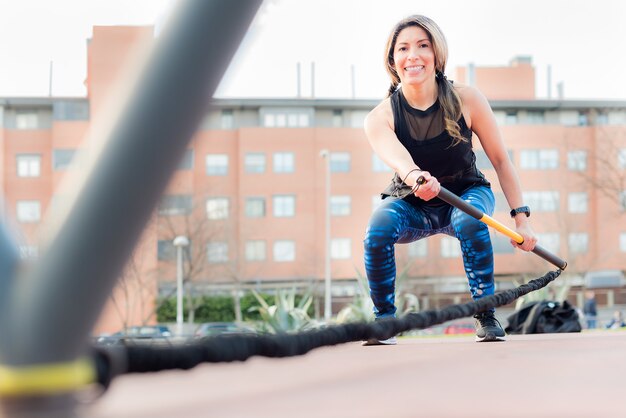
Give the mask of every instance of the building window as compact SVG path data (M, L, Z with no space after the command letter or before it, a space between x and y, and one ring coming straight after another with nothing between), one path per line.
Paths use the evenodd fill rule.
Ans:
M606 113L598 113L596 116L595 120L595 124L598 125L607 125L608 123L608 114Z
M505 115L505 124L510 125L518 124L517 123L517 111L507 111Z
M351 239L347 238L334 238L336 239L331 239L330 252L331 259L351 259Z
M273 249L273 255L274 261L279 262L287 262L295 260L295 242L291 240L278 240L274 242Z
M342 127L343 125L343 111L339 109L334 109L332 113L332 126L335 127Z
M537 233L537 243L544 248L549 251L553 253L558 254L559 253L560 241L558 233Z
M249 197L245 199L245 216L249 218L260 218L265 216L266 208L265 202L265 198L261 197Z
M71 100L55 100L53 104L53 119L56 120L72 121L85 120L89 120L89 102L84 99L78 101L69 99Z
M193 204L193 200L191 195L164 195L161 200L158 207L158 214L163 216L176 215L189 215L192 211Z
M278 152L273 154L273 169L274 173L293 173L295 168L294 157L294 152Z
M40 221L41 215L41 205L39 201L31 200L26 200L22 201L17 201L17 221L24 223L35 223Z
M332 216L349 216L351 212L351 197L347 195L340 196L330 196L330 212Z
M493 233L495 234L491 234L491 241L494 254L507 254L514 253L515 249L511 244L509 238L505 236Z
M408 244L408 253L409 257L414 258L421 258L427 256L427 239L421 239Z
M158 260L163 261L170 261L176 259L176 247L174 247L172 240L158 240Z
M621 148L618 152L618 164L619 168L624 169L626 168L626 148Z
M393 172L393 171L377 154L373 153L372 156L372 162L373 172Z
M228 168L229 160L227 154L208 154L206 157L206 171L207 175L214 176L226 176L228 173Z
M540 150L521 150L520 159L520 165L522 169L558 169L558 150L554 149L542 149Z
M229 261L228 252L228 243L224 242L212 242L207 244L207 261L210 263L223 263Z
M476 150L474 151L476 158L476 167L480 170L488 170L493 169L493 166L487 156L484 150Z
M554 212L558 210L559 206L559 192L547 192L523 192L523 199L526 204L530 207L532 211L539 212Z
M492 164L484 150L479 149L474 151L476 158L476 167L480 170L493 170L494 168ZM513 150L507 150L507 155L508 153L509 160L513 161Z
M441 253L442 257L447 258L453 258L461 256L462 254L459 241L455 238L446 236L441 238Z
M311 123L311 110L277 109L264 109L261 111L262 117L262 123L264 127L276 127L280 128L285 127L308 127Z
M622 252L626 252L626 233L621 233L620 236L620 242L619 244L621 253Z
M330 152L330 171L334 173L339 172L350 172L351 158L350 153L346 152Z
M274 195L273 198L273 213L274 217L291 217L295 216L295 196L291 195Z
M180 163L179 162L178 170L192 170L194 166L194 151L191 149L186 149L183 157Z
M38 246L28 245L20 245L19 248L19 254L20 258L24 260L29 259L37 259L38 257Z
M365 120L369 112L367 111L352 111L351 114L350 122L350 126L353 128L363 129L365 121Z
M495 211L498 212L507 212L507 214L510 210L508 203L505 196L503 192L494 192L495 204Z
M622 210L626 210L626 190L620 193L620 197L621 207Z
M568 194L568 203L569 213L587 213L588 209L588 194L585 192L574 192Z
M20 177L39 177L41 174L41 156L37 154L16 154L17 176Z
M266 260L266 242L263 240L250 240L246 242L245 249L245 256L247 261L262 261Z
M224 197L220 197L216 198L208 198L206 204L207 217L211 220L216 220L227 219L229 215L229 199Z
M53 152L53 170L62 170L67 168L71 163L74 158L75 153L75 149L54 149Z
M568 169L574 171L582 171L586 170L587 166L587 152L583 150L579 150L573 151L568 152Z
M233 111L230 109L224 109L221 113L221 129L228 130L233 129L234 127L234 118Z
M266 165L266 158L264 153L246 153L244 159L244 165L246 173L264 173Z
M526 120L528 124L543 124L544 122L544 112L542 111L528 111Z
M570 233L568 239L569 249L571 253L575 253L582 254L588 252L588 245L589 237L587 233Z
M15 117L16 129L38 129L38 113L33 111L17 111Z

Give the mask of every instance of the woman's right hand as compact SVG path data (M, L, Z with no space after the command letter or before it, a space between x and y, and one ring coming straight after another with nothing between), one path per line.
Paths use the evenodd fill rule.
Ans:
M441 189L440 183L438 181L435 177L431 176L429 172L425 171L418 172L418 178L423 177L425 182L419 186L419 187L414 193L415 196L425 201L429 201L438 195Z

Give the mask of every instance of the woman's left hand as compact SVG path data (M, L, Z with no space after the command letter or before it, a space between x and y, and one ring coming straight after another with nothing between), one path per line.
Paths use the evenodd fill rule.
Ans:
M516 228L516 232L522 236L524 240L521 245L516 242L511 240L512 245L525 251L532 251L537 243L537 238L529 223L525 223Z

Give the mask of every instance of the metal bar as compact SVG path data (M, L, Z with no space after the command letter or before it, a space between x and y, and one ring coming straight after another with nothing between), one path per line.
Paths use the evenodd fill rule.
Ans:
M0 340L0 361L11 366L68 362L76 359L85 349L87 340L126 262L168 181L183 155L185 148L209 106L212 96L259 7L262 0L188 0L183 2L172 22L161 35L134 92L115 123L98 161L86 176L85 184L67 219L42 256L39 263L16 280L9 310L15 321Z
M523 243L523 237L516 232L502 224L496 220L485 214L477 208L471 205L445 188L442 187L437 197L449 204L459 209L478 220L490 226L514 240L519 244ZM536 245L532 252L559 268L563 270L567 267L567 262L538 245ZM419 177L418 182L423 182L423 177Z

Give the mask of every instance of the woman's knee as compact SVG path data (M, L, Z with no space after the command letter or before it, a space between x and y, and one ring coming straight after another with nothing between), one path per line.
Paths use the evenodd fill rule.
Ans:
M455 209L452 214L452 223L455 231L457 235L470 236L478 234L483 233L488 230L488 226L482 222L467 214L457 209Z
M382 226L370 225L366 231L364 239L364 247L366 251L370 251L388 247L388 246L392 246L398 241L398 235L396 230L387 226Z

